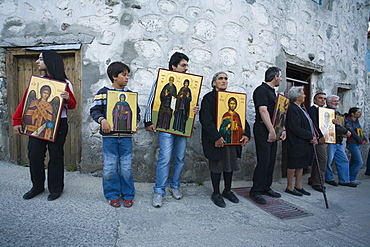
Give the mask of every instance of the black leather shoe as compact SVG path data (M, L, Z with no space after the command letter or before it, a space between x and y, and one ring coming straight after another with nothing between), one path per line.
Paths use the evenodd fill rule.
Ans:
M34 198L34 197L43 192L44 192L44 190L40 190L36 191L33 189L32 189L23 195L23 199L27 200L30 199Z
M60 197L61 195L61 193L50 193L50 194L47 199L48 201L52 201Z
M212 194L211 199L214 203L215 205L219 207L224 208L226 207L226 204L223 199L220 193L216 194Z
M310 193L305 190L304 190L303 186L302 189L299 189L295 187L296 190L304 195L307 195L308 196L312 194Z
M299 192L295 189L292 190L292 191L287 188L286 188L285 192L296 196L302 196L304 195L300 192Z
M255 195L250 195L250 198L254 201L259 204L266 204L267 202L263 197L261 194L253 194Z
M317 191L322 192L323 192L323 189L321 185L312 185L312 188Z
M331 181L325 181L326 183L331 185L334 186L338 186L338 183L333 180Z
M351 183L343 183L339 182L339 185L343 186L352 187L357 187L357 185L353 183L349 182Z
M232 191L223 191L222 196L230 201L234 203L238 203L239 201L239 200L236 196Z
M281 197L281 194L272 190L271 188L270 190L262 192L263 195L267 195L271 197L277 198Z

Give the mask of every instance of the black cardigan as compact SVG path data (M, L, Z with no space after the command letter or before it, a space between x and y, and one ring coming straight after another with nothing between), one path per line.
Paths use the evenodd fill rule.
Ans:
M202 144L205 157L210 160L223 160L223 155L222 148L215 147L215 143L221 136L217 129L216 124L216 90L213 90L205 95L202 100L199 118L202 125ZM250 127L247 121L245 121L245 131L244 135L250 138ZM241 158L242 149L241 145L237 145L237 157Z
M297 158L305 155L313 148L313 144L310 143L313 137L311 130L310 124L304 112L300 109L298 105L294 103L291 103L288 108L287 112L286 121L285 126L286 124L287 138L286 136L287 149L287 153L289 157Z

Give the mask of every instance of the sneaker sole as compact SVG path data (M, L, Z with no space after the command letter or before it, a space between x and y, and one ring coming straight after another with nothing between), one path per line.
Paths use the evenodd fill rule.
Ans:
M173 194L172 190L169 190L169 191L171 195L174 199L179 200L183 197L181 196L182 197L177 197Z

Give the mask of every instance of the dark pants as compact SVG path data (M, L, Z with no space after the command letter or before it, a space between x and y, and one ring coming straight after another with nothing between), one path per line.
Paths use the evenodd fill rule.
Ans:
M327 166L327 150L328 144L324 144L326 143L322 144L315 145L317 157L318 158L319 166L322 176L322 180L325 180L325 174ZM314 157L311 168L311 177L308 179L312 181L312 185L321 185L319 173L317 167L316 157Z
M48 148L49 152L50 159L48 163L48 188L50 193L59 193L63 191L64 185L64 145L68 131L68 124L66 118L62 118L59 127L57 137L55 142L51 142L33 137L29 137L28 148L28 156L30 163L30 171L32 184L35 191L39 191L44 190L45 172L44 163L46 151Z
M368 175L370 175L370 147L369 150L367 160L367 164L365 173ZM369 138L370 140L370 137Z
M264 124L256 121L253 130L256 148L257 160L257 165L254 171L253 180L253 186L250 192L251 195L259 194L264 191L267 191L271 189L270 187L272 183L277 149L277 142L267 142L268 136L268 131Z

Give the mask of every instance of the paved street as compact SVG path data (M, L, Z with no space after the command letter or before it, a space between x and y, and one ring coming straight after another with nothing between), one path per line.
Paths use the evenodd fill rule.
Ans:
M227 208L218 208L210 201L211 187L208 181L202 187L195 184L182 184L184 199L176 200L169 196L165 196L163 208L155 208L151 206L152 190L153 183L136 183L136 197L132 208L112 208L102 195L101 178L77 172L65 172L65 190L60 199L49 202L47 190L42 194L30 200L23 200L22 195L31 188L28 168L0 161L0 246L174 246L326 246L369 246L370 222L370 177L361 175L365 172L362 168L360 179L362 183L356 188L327 186L327 195L330 208L326 210L322 194L313 190L306 184L305 189L311 192L311 196L297 197L284 193L285 179L273 185L274 190L282 193L282 200L293 204L310 213L310 216L292 219L281 220L264 211L239 195L240 203L235 205L227 201ZM251 186L251 182L236 181L232 187ZM303 181L308 181L306 175Z

